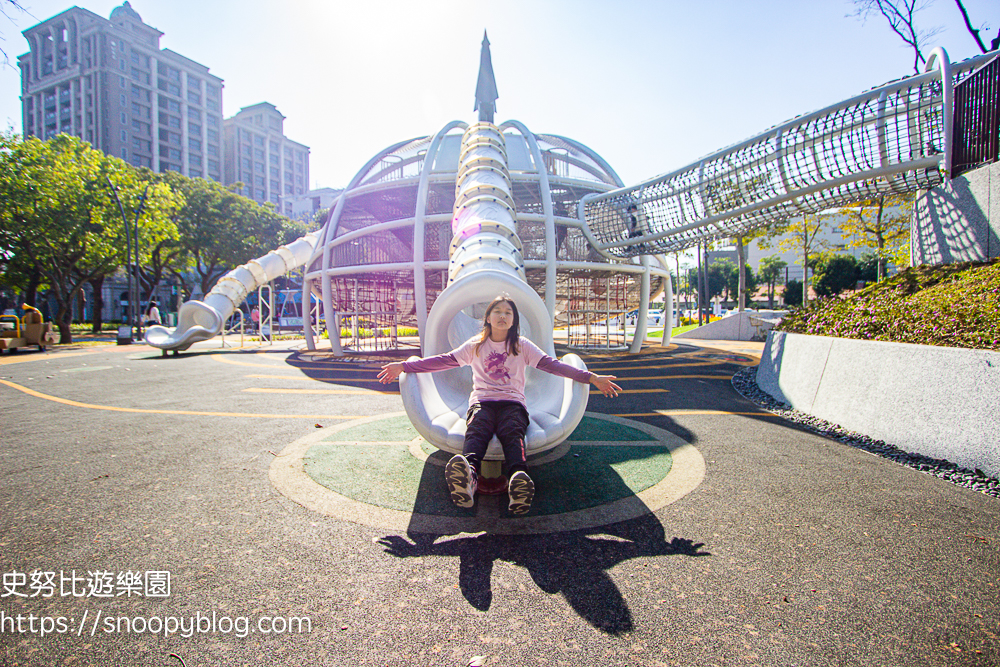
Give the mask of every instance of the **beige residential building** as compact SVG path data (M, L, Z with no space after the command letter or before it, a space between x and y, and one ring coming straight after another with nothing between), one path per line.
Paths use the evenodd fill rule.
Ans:
M261 203L272 202L282 214L292 217L294 205L293 201L307 192L309 180L309 147L284 137L283 125L285 118L272 103L262 102L241 109L236 115L224 120L224 183L228 185L237 182L243 183L241 194Z
M162 32L146 24L127 1L105 18L75 6L23 32L31 50L17 59L22 75L23 134L46 140L61 132L79 136L108 155L118 156L132 164L160 172L171 170L191 176L222 181L222 79L211 74L207 67L159 45Z

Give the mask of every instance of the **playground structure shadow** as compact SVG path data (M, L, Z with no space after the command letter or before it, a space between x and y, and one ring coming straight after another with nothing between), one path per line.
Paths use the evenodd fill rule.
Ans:
M592 626L611 635L631 631L634 621L628 604L607 571L631 558L684 555L697 558L712 555L692 539L676 536L668 539L662 524L612 467L628 459L655 457L661 448L653 446L580 448L601 450L603 460L580 463L571 450L560 459L529 469L539 486L536 504L526 518L514 517L505 510L507 495L477 497L477 508L467 510L451 506L452 512L470 517L479 509L478 533L429 531L420 514L448 501L441 463L429 460L425 464L407 535L387 535L380 540L387 553L398 558L436 556L460 558L458 587L469 604L481 612L489 609L493 600L492 573L497 560L526 568L537 587L547 594L560 593L574 611ZM605 523L584 528L567 529L572 523L563 519L577 507L593 510L598 517L603 508L588 493L586 479L580 484L582 476L603 488L603 497L614 502L613 509L605 512ZM513 523L530 519L534 514L537 522L531 534L519 533ZM579 502L571 505L569 497L580 491ZM555 477L566 480L560 489Z
M640 517L596 528L542 535L510 535L488 534L451 536L425 533L408 532L406 537L391 534L380 539L387 553L398 558L436 556L460 558L458 587L470 605L481 611L489 610L493 598L492 575L495 562L502 561L526 568L537 587L548 595L560 593L574 611L592 626L606 633L616 635L633 630L633 619L629 605L608 572L611 568L631 558L680 555L694 557L710 556L701 543L682 537L667 539L662 525L651 512Z

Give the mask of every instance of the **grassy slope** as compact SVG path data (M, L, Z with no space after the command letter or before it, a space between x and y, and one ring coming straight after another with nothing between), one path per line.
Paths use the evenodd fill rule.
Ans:
M867 287L851 296L818 300L789 314L776 329L796 333L980 349L1000 350L1000 259L989 263L965 263L937 266L921 266L907 269L892 277Z

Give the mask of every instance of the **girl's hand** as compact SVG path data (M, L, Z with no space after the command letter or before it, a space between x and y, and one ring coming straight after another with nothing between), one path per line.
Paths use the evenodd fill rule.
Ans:
M619 392L622 391L621 387L614 383L613 380L617 379L616 376L610 375L604 375L592 374L591 382L606 396L611 397L617 397Z
M404 371L403 364L398 362L382 365L382 369L378 375L378 380L384 384L388 384L396 380L400 374Z

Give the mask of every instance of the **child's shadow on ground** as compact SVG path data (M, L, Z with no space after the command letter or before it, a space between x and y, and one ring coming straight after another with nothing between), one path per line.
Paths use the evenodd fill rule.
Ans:
M548 594L561 593L573 609L592 626L613 635L632 630L633 624L630 608L606 570L626 560L637 557L682 555L691 556L709 556L701 544L677 536L667 542L661 523L651 514L600 528L541 535L505 535L485 534L436 542L446 536L421 533L410 533L411 542L400 536L387 536L379 541L395 557L432 556L458 556L460 560L459 586L465 598L478 610L488 610L493 596L491 578L494 562L500 560L525 567L538 587Z
M506 497L478 497L475 510L458 509L449 502L442 469L450 454L435 452L425 463L407 536L386 536L379 542L395 557L456 556L460 558L459 585L464 596L477 610L489 609L493 596L491 577L495 561L500 560L525 567L538 587L548 594L561 593L574 610L596 628L615 634L633 629L630 608L606 570L631 558L674 555L709 556L700 543L679 536L667 541L663 526L615 469L626 471L633 484L644 474L648 482L659 478L667 447L646 440L609 447L572 446L559 459L546 463L540 461L529 469L538 489L532 511L522 520L506 513ZM431 514L466 518L462 530L482 534L453 537L459 530L444 534L420 517ZM572 523L582 512L592 512L585 523ZM574 530L583 524L600 527Z

